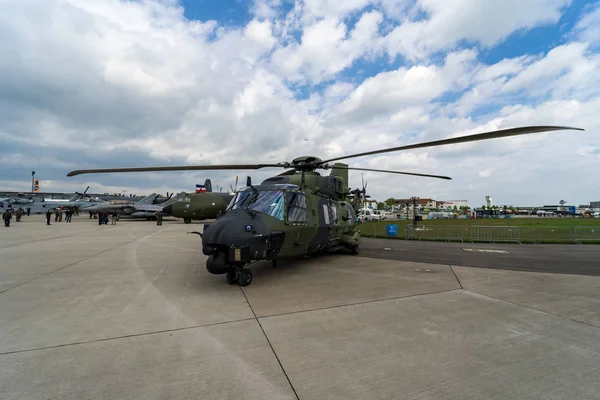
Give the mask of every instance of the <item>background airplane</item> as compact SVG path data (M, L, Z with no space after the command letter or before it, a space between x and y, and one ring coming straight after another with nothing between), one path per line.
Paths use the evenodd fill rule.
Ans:
M215 219L221 211L223 213L234 196L235 189L230 185L232 192L212 192L212 184L210 179L206 179L204 185L196 185L196 193L185 193L178 195L177 199L169 204L163 207L163 212L177 218L182 218L186 224L194 220ZM236 189L237 187L237 177L236 179Z
M110 215L116 212L120 218L145 218L149 220L154 218L157 211L163 211L163 207L176 200L179 196L172 200L173 194L169 195L165 198L159 198L158 193L152 193L152 194L137 201L131 200L113 200L107 201L87 207L80 208L80 212L86 212L97 213L103 211L107 211Z

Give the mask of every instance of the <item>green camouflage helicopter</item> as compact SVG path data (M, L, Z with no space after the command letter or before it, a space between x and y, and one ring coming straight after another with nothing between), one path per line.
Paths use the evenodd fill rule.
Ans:
M163 208L162 211L167 214L174 217L183 219L184 223L188 224L195 220L214 219L225 211L227 207L234 195L234 193L212 192L212 184L210 179L206 179L205 184L196 186L202 186L202 191L194 193L186 193L179 197L173 202Z
M249 179L246 187L237 192L224 213L212 223L204 225L204 233L194 232L202 236L202 252L208 256L206 267L211 274L225 274L227 283L248 286L252 281L252 275L247 266L259 260L270 260L275 264L280 259L345 248L355 255L359 252L360 234L353 230L357 224L355 208L347 200L353 193L355 206L359 196L364 194L364 188L350 191L347 184L349 170L369 171L447 179L452 179L444 176L365 168L354 168L336 161L364 156L429 147L471 142L534 133L561 130L584 130L579 128L556 126L530 126L488 132L366 152L323 160L312 156L299 157L290 162L271 164L215 165L122 168L79 170L70 172L67 176L91 173L204 170L235 170L271 168L284 168L288 170L265 180L259 185L253 186ZM321 176L316 169L331 170L329 176Z

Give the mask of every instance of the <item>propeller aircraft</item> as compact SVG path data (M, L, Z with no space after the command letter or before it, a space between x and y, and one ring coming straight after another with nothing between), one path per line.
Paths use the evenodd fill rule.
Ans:
M225 274L227 283L248 286L252 281L252 272L246 267L260 260L271 260L274 266L281 259L346 248L353 254L359 254L360 234L353 229L357 226L356 213L359 198L363 197L365 189L351 191L348 185L348 170L355 170L399 174L450 180L448 176L433 175L398 171L351 167L338 161L365 156L430 147L472 142L535 133L562 130L584 130L580 128L560 126L528 126L493 131L377 150L332 158L324 160L314 156L297 157L291 161L272 164L239 164L117 168L78 170L70 172L66 176L72 176L89 173L210 170L256 170L264 168L285 168L285 172L267 179L254 187L248 178L247 186L235 194L224 214L209 224L204 224L204 232L189 232L201 235L203 253L208 256L206 267L210 274ZM328 176L321 175L318 170L332 170ZM347 201L350 195L354 196L353 205Z
M162 208L163 212L173 217L182 218L184 223L188 224L195 220L216 219L220 214L224 212L234 195L233 193L213 192L210 179L206 179L204 186L205 191L195 193L185 194L181 196L175 201ZM237 188L237 178L236 180L236 190ZM236 191L232 187L232 192Z

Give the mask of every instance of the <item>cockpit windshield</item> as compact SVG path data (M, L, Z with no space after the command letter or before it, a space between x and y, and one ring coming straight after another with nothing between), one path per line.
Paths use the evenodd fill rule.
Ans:
M250 188L239 192L235 195L230 204L230 209L248 208L249 210L262 213L267 214L280 220L284 220L284 192L280 190L261 190L254 193Z

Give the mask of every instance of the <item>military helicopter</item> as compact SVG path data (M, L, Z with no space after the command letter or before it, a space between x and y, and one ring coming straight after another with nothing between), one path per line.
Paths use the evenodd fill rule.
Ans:
M260 260L270 260L276 266L277 260L345 248L355 255L359 252L360 234L353 229L357 225L355 208L347 199L353 194L355 207L359 198L364 195L364 189L351 191L348 186L348 170L357 170L408 175L444 179L452 179L445 176L366 168L355 168L336 161L364 156L429 147L471 142L534 133L561 130L584 130L580 128L560 126L527 126L493 131L378 150L331 158L325 160L312 156L297 157L290 162L271 164L242 164L120 168L77 170L66 174L71 176L87 173L204 170L255 170L265 168L285 168L285 172L267 179L254 187L248 178L247 186L236 193L223 215L210 224L204 224L204 232L189 232L201 235L203 253L208 256L206 267L210 274L226 274L226 283L247 286L252 282L252 273L246 266ZM328 176L321 175L316 169L332 170Z

